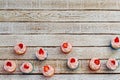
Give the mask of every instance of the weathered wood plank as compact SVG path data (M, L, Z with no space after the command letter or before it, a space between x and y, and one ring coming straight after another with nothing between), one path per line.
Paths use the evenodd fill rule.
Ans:
M87 33L87 34L91 33L95 34L93 33L101 34L99 33L106 34L120 34L120 23L45 23L31 22L33 23L29 22L25 22L27 23L22 22L18 23L14 22L0 22L0 34L32 34L45 33L43 34L48 33L48 34L53 33L59 33L64 34L68 33L75 34L80 34Z
M33 72L30 74L41 74L42 72L41 71L43 66L47 64L48 64L54 67L55 69L55 73L58 74L62 74L62 73L66 74L77 73L81 73L79 74L84 73L97 73L95 74L99 73L97 74L102 73L120 73L120 67L117 68L117 70L113 71L107 69L105 65L106 61L107 60L101 60L101 67L99 71L91 71L89 68L88 64L88 60L79 60L80 66L79 65L78 69L74 70L69 70L71 69L67 68L66 63L67 60L52 60L38 61L32 61L28 60L33 64L34 68ZM25 60L19 61L16 60L17 68L15 72L12 74L22 74L19 68L20 65L24 62L25 62ZM3 66L4 60L2 61L0 61L0 74L8 74L5 70L4 72Z
M108 59L109 57L113 57L117 59L120 59L119 55L120 56L119 52L120 54L120 51L112 50L111 48L107 47L73 47L73 48L72 52L68 55L64 55L61 51L59 47L51 48L46 48L45 46L45 50L47 50L48 54L48 58L46 59L68 59L70 57L77 57L79 59L90 59L94 57L97 57L101 59ZM0 51L1 55L0 53L0 59L22 59L20 60L25 59L29 59L27 60L32 59L36 59L35 55L36 51L40 48L38 47L28 47L26 54L19 56L21 55L16 55L13 50L13 47L9 47L3 48L1 46Z
M43 76L44 75L0 75L1 79L4 80L9 80L7 79L12 80L79 80L77 79L82 80L108 80L106 79L113 80L119 80L120 78L120 74L108 74L110 75L104 74L93 74L95 75L89 74L74 74L76 75L72 74L67 74L69 75L56 75L52 77L48 78Z
M0 9L120 9L120 4L119 0L113 0L115 1L111 0L73 0L75 1L71 0L25 0L27 1L21 0L0 0Z
M23 42L28 46L60 46L60 45L63 41L67 41L69 42L74 46L109 46L110 44L110 40L114 38L116 35L48 35L44 34L46 35L0 35L0 46L13 46L18 42Z
M49 21L49 22L53 21L51 22L56 21L96 21L94 22L99 21L120 21L120 14L119 16L120 12L118 11L7 11L3 10L1 11L0 12L0 21Z

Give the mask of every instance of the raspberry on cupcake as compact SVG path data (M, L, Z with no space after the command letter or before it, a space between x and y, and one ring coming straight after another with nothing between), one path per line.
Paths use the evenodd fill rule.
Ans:
M73 70L78 68L79 64L78 59L74 57L70 57L67 62L67 66L71 69Z
M43 66L42 71L43 75L47 77L50 77L54 75L55 71L55 70L52 66L48 65L44 65L46 66Z
M100 69L101 65L100 59L96 58L92 58L89 62L89 67L91 70L96 71Z
M47 55L47 51L46 51L42 48L40 48L36 53L36 57L40 60L45 60L46 59L48 54Z
M26 62L22 63L22 65L20 67L21 72L26 73L31 73L33 70L33 65L29 62Z
M72 50L72 45L68 42L63 42L60 47L62 52L66 54L70 53Z
M117 69L118 65L118 61L117 60L113 58L109 58L106 64L106 65L108 69L113 70Z
M25 44L21 42L19 43L14 46L14 50L16 54L20 54L20 55L25 53L27 48Z
M119 49L120 47L120 41L119 37L114 37L116 38L112 39L111 43L111 47L115 49Z
M16 63L14 61L10 60L6 60L4 63L4 70L8 72L14 72L16 69Z

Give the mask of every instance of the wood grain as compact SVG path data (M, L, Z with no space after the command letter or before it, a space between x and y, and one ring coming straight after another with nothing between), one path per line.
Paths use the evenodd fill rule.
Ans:
M108 21L106 22L113 21L118 21L116 22L120 21L120 14L119 16L120 12L118 11L13 11L15 10L9 11L1 10L0 13L0 21L43 21L52 22L56 21L54 22L59 21L57 22L62 21L73 21L71 22L80 21L88 21L86 22L93 21L97 22L104 21Z
M20 80L39 80L37 79L42 80L79 80L77 79L84 80L91 80L89 79L94 80L108 80L106 79L113 80L119 80L120 79L120 75L118 74L108 74L110 75L104 74L93 74L95 75L87 74L74 74L76 75L72 74L67 74L69 75L56 75L50 78L46 77L45 77L42 75L0 75L1 79L8 80L8 79L13 80L17 80L15 79Z
M31 22L25 22L27 23L21 22L0 22L0 34L13 34L11 35L16 34L104 34L102 35L109 34L120 34L120 23L47 23Z
M118 35L48 35L44 34L46 35L18 35L20 36L16 35L0 35L0 46L14 46L16 43L21 42L25 43L27 46L46 46L50 47L55 46L60 46L60 45L63 41L67 41L69 42L74 46L95 46L93 47L98 46L109 46L110 44L110 40L112 39L116 36Z
M0 9L120 9L120 4L119 0L113 0L115 1L111 0L25 0L27 1L21 0L0 0Z
M107 60L101 60L101 67L99 71L91 71L89 68L88 64L89 60L79 60L80 67L79 65L78 69L74 70L69 70L71 69L67 68L66 64L67 60L50 60L40 61L36 61L26 60L29 61L33 64L34 68L33 72L30 74L41 74L42 72L42 67L47 64L48 64L54 67L55 69L55 74L64 74L62 73L67 74L69 74L74 73L79 74L83 73L81 74L85 73L83 74L88 73L97 73L95 74L104 73L120 73L120 67L116 68L118 69L114 71L108 70L105 64ZM15 60L17 61L15 61L17 65L17 68L15 72L13 73L10 74L21 74L22 74L19 68L22 63L26 61L25 60L19 61ZM8 73L5 71L4 72L3 66L4 60L3 60L1 61L0 62L0 74L8 74L10 73Z
M71 53L67 55L63 54L60 49L59 47L55 47L51 48L50 46L50 48L44 47L48 54L48 55L47 59L52 60L50 59L54 60L52 59L59 60L57 59L61 60L64 59L64 60L69 58L70 57L75 57L79 59L90 59L94 57L97 57L101 59L107 59L111 57L113 58L120 59L120 53L119 55L120 51L119 50L115 51L117 50L113 50L109 47L73 47L73 49ZM3 48L5 47L2 48L1 46L0 50L0 54L1 52L0 57L1 61L3 59L8 59L21 60L25 59L26 60L34 60L36 59L35 54L38 49L39 51L39 47L28 47L27 50L26 54L22 55L16 55L14 51L13 52L13 47L7 47Z

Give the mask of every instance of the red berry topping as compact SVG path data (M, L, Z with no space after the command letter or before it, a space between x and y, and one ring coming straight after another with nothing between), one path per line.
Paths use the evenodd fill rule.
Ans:
M70 62L73 63L75 62L75 59L73 58L71 58Z
M67 48L68 47L68 43L63 43L63 48Z
M115 60L111 60L111 62L114 66L115 64Z
M27 69L29 69L29 66L26 64L24 64L24 68Z
M12 66L11 62L7 62L7 64L6 65L11 67Z
M44 50L41 48L40 47L39 54L42 55L44 54Z
M114 40L114 42L117 42L115 43L119 42L119 38L117 36Z
M47 72L49 70L49 66L45 65L47 66L44 66L44 72Z
M21 43L20 42L19 47L22 49L23 48L23 44Z
M100 63L100 60L98 59L97 59L93 62L97 65L101 64Z

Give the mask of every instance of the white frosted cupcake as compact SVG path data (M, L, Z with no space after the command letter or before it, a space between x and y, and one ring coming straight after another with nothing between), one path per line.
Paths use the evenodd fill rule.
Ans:
M70 57L67 62L67 66L71 69L77 69L79 65L78 59L77 59L74 57Z
M113 70L117 69L118 65L118 61L116 59L112 58L108 59L108 60L106 64L107 68L111 70Z
M48 54L47 55L47 51L46 51L42 48L40 48L36 53L36 57L40 60L45 60L46 59Z
M14 72L16 69L16 63L14 61L10 60L6 60L4 63L4 70L8 72Z
M115 38L111 41L111 47L115 49L119 49L120 47L120 39L117 37Z
M67 54L71 52L72 50L72 45L68 42L63 42L61 45L61 49L63 53Z
M19 43L14 46L14 50L16 54L20 54L20 55L25 53L27 48L25 44L21 42Z
M43 66L42 71L43 75L47 77L50 77L54 75L55 71L55 70L52 66L48 65L44 65L46 66Z
M91 70L96 71L100 69L101 65L100 60L97 58L92 58L89 62L89 66Z
M24 62L20 67L21 72L26 73L31 73L33 70L33 65L29 62Z

